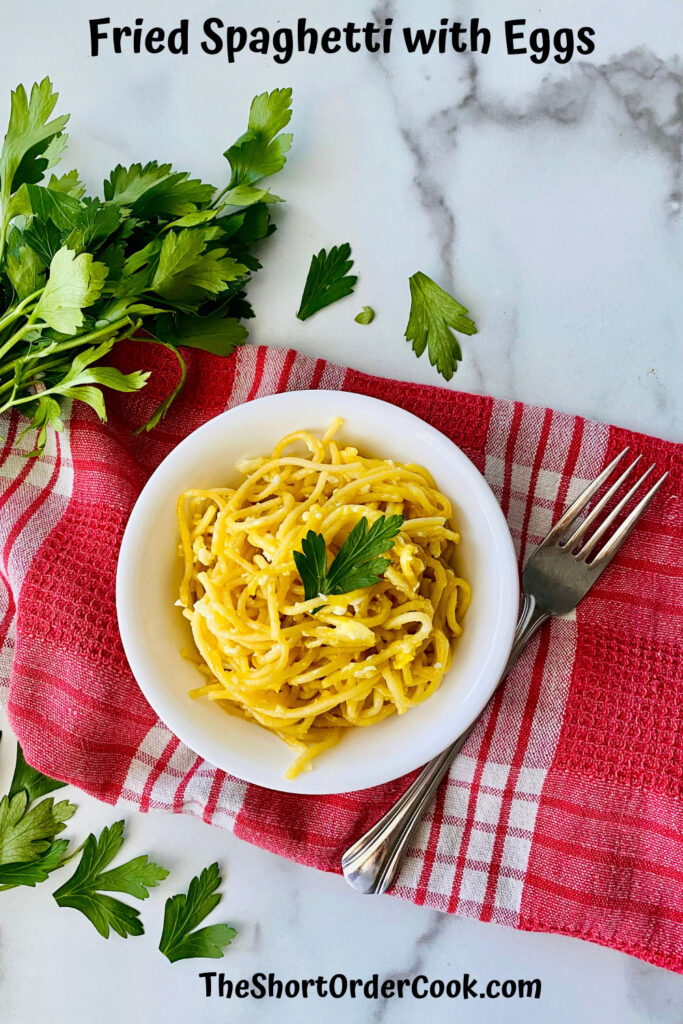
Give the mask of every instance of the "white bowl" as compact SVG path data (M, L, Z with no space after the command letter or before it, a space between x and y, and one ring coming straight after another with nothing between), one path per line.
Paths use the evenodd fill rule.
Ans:
M510 652L518 609L519 584L515 554L506 521L487 483L467 457L444 435L411 414L385 402L352 393L316 390L284 393L243 404L212 419L181 442L153 473L136 502L123 537L117 572L117 613L122 640L131 669L150 704L172 731L201 756L232 775L274 790L318 794L358 790L392 780L427 762L453 741L478 715L492 695ZM337 414L346 420L339 437L371 455L424 465L453 504L460 535L460 569L472 585L472 600L450 670L433 697L399 717L394 715L369 728L349 729L340 743L314 760L312 770L288 781L284 774L292 758L292 750L276 737L254 724L226 714L207 700L189 698L188 691L202 680L196 667L181 656L181 648L192 646L189 625L175 605L181 571L177 550L176 501L180 492L191 487L232 486L240 476L234 468L240 459L267 453L282 435L303 427L321 433Z

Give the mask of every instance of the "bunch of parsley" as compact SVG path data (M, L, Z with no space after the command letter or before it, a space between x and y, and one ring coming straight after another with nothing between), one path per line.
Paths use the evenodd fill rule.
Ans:
M102 197L87 196L76 170L58 176L52 172L65 147L67 115L51 118L58 98L48 77L27 92L21 84L12 95L9 124L0 155L0 413L17 406L38 430L35 456L43 452L48 428L62 429L60 402L66 398L86 402L104 420L106 416L102 386L125 392L143 387L149 374L139 371L127 374L101 363L116 343L143 328L150 340L172 349L181 364L181 382L152 415L145 428L157 424L183 385L185 366L177 346L188 345L226 356L246 340L247 332L241 321L253 315L244 293L250 275L261 266L252 251L253 244L273 232L268 206L280 200L260 183L283 167L293 136L281 132L291 118L291 89L280 89L254 97L246 131L225 153L232 173L223 190L156 162L115 168L104 183Z

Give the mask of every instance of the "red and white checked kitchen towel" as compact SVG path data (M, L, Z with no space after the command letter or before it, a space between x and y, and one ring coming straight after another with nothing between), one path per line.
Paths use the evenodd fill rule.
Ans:
M0 691L29 763L104 800L140 808L193 813L277 853L321 869L337 872L344 848L383 813L407 785L407 778L369 791L322 797L275 794L228 776L187 749L156 717L134 682L121 646L115 613L114 580L119 544L131 507L151 471L186 434L228 407L274 392L320 387L354 391L393 400L450 436L484 473L506 514L522 563L566 504L627 442L671 475L631 539L576 613L543 628L522 657L439 790L434 808L422 823L394 891L399 897L454 913L519 928L573 935L618 949L674 970L683 971L683 663L680 628L683 613L681 492L683 447L541 408L423 386L380 380L287 350L245 347L229 360L190 350L187 387L162 424L148 436L131 433L174 383L175 367L149 345L120 344L117 363L127 371L155 360L150 385L136 396L108 395L109 423L102 427L88 408L78 404L64 433L51 439L42 462L21 457L35 443L31 435L12 448L23 423L9 419L0 465Z

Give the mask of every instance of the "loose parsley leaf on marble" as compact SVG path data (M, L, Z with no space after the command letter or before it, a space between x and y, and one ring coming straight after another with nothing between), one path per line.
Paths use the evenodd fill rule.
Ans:
M70 841L63 839L58 839L51 843L38 859L30 862L23 862L0 865L0 891L13 888L21 885L33 887L37 884L46 881L51 872L62 866L65 862L65 855Z
M324 536L309 530L302 542L302 551L293 551L293 557L303 583L305 600L310 600L320 595L340 595L377 583L390 564L390 559L379 557L392 548L393 542L403 523L403 515L379 516L368 530L368 519L363 517L357 522L327 570L327 554Z
M418 272L409 279L411 298L410 314L405 333L406 339L412 342L413 350L419 358L428 346L429 361L446 380L450 380L462 355L459 342L452 332L456 331L468 335L478 333L475 324L467 315L469 311L425 274Z
M65 787L66 783L52 779L31 766L25 760L21 746L17 744L15 767L10 787L9 796L13 797L18 791L25 790L31 802L53 791Z
M0 801L0 892L20 886L33 886L46 880L52 871L63 866L80 851L67 858L68 840L48 838L64 828L63 822L73 814L76 808L64 801L54 806L53 798L44 799L32 808L29 803L66 784L44 775L27 764L18 744L16 762L9 794ZM81 848L80 861L72 877L53 893L58 906L75 908L87 917L103 937L108 938L111 929L123 937L143 934L144 929L137 909L107 894L119 891L144 901L150 894L149 890L167 877L168 871L143 855L106 870L121 848L124 840L124 821L103 829L98 838L90 834ZM221 882L218 864L214 863L191 881L187 894L179 894L167 900L159 948L171 962L194 957L219 958L238 932L226 924L197 927L217 906L222 896L215 891Z
M17 743L16 762L9 793L0 804L0 813L5 823L0 839L3 860L12 857L11 861L0 864L0 892L21 885L33 886L46 880L51 872L62 865L69 844L67 840L54 838L64 827L64 822L75 812L75 806L65 802L55 805L51 799L31 808L31 804L48 793L63 787L65 783L50 778L26 763L21 746ZM24 807L23 815L17 819L22 803ZM15 859L23 853L22 859Z
M53 798L47 798L34 806L30 807L27 792L23 790L10 797L5 795L0 802L0 864L12 864L37 860L50 846L55 836L65 828L65 822L74 814L76 807L65 800L55 804Z
M300 306L296 316L303 321L321 309L352 293L358 277L347 274L353 265L349 242L341 245L332 247L328 253L322 248L318 254L313 256L305 284Z
M103 870L109 865L119 851L124 841L124 822L120 821L109 827L105 827L97 838L91 833L85 841L80 861L72 877L53 894L59 907L72 907L85 915L104 938L109 938L110 928L123 937L142 934L144 929L139 917L139 910L104 893L122 892L142 900L149 896L149 890L169 875L167 870L150 861L145 854L107 871Z
M65 828L65 822L75 813L76 807L65 800L56 804L51 796L30 807L28 793L22 789L13 796L4 796L0 802L0 865L34 861L47 851L56 835Z
M221 879L218 864L214 863L191 880L187 894L174 895L166 901L163 926L159 949L172 963L182 959L202 957L218 959L223 957L223 950L237 934L235 929L225 924L210 925L200 929L196 928L220 902L222 896L215 891L221 883Z
M362 325L370 324L374 319L375 313L372 307L368 306L364 306L354 319L355 322Z

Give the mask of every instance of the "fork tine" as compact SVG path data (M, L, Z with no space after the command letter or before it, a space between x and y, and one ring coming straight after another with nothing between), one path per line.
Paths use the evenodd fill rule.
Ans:
M578 496L574 501L564 512L552 528L543 542L543 547L557 540L566 529L572 525L580 513L596 492L608 478L614 469L629 450L630 446L626 446L613 460Z
M638 520L645 511L669 474L667 470L657 481L599 551L589 567L596 568L601 572L607 566L634 528Z
M575 531L567 541L561 545L571 551L577 545L608 503L616 494L621 486L628 477L632 471L643 458L640 454L626 469L604 495L591 511L587 517L581 522Z
M590 539L586 542L576 556L577 558L586 559L600 539L602 538L611 525L615 522L618 515L642 484L655 468L653 463L629 490L617 504L607 517L601 524Z

